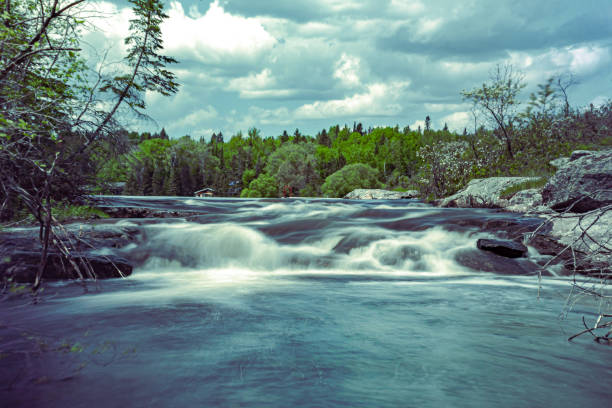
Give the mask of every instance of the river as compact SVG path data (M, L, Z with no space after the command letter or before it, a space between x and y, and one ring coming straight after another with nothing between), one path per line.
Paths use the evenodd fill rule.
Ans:
M582 328L581 317L592 319L597 309L586 297L568 309L569 279L555 276L513 275L510 271L480 272L455 261L460 253L483 256L475 247L476 239L492 235L474 228L468 220L499 219L518 216L481 209L439 209L415 201L269 200L111 197L112 204L198 212L197 216L172 219L112 220L119 225L141 229L141 240L120 251L123 256L141 259L130 278L83 284L76 282L47 283L39 304L32 304L27 296L14 295L0 304L0 407L455 407L558 407L607 406L612 399L612 349L583 336L570 343L567 338Z

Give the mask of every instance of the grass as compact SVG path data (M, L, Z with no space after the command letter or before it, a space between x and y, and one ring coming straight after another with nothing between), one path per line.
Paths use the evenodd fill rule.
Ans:
M509 199L513 197L517 192L529 189L539 188L544 186L548 181L545 177L541 177L534 180L530 180L510 186L503 190L500 194L500 198L505 199Z
M64 222L74 220L81 220L105 218L110 218L107 214L98 209L83 205L58 204L53 207L53 216L60 222Z

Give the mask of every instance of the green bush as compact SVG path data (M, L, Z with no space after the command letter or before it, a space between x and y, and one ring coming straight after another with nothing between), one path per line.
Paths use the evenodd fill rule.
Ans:
M274 198L278 197L278 191L277 182L275 178L269 175L264 173L255 179L251 181L247 189L242 190L241 195L242 198Z
M344 166L344 167L326 178L325 182L320 189L325 197L343 197L351 191L355 189L364 188L382 188L382 184L378 179L379 171L365 164L359 163Z

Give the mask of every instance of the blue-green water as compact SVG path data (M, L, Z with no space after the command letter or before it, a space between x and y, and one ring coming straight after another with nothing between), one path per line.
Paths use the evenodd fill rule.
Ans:
M563 278L544 277L539 293L538 277L475 272L454 262L454 253L471 248L482 232L458 227L454 220L503 216L484 210L442 210L408 202L186 200L158 203L183 208L200 205L208 214L191 219L159 220L138 227L144 230L143 239L123 255L147 253L147 257L130 278L89 284L87 294L77 282L48 284L41 303L32 306L21 296L2 302L0 314L0 405L32 407L163 407L186 406L211 407L430 407L447 406L556 407L607 406L612 396L608 381L612 374L612 350L585 337L568 344L567 337L580 329L582 315L590 319L597 307L582 299L564 319L560 319L571 284Z

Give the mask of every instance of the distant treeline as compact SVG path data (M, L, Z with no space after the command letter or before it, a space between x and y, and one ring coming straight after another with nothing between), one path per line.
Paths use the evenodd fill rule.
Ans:
M545 100L534 94L528 108L517 115L504 134L500 128L488 130L481 126L470 132L466 129L461 133L450 132L446 127L438 131L430 128L431 119L427 116L424 129L381 127L364 129L361 123L354 123L352 127L335 125L321 131L314 136L304 135L297 129L290 135L285 131L276 137L261 137L259 129L251 128L245 136L239 132L228 139L221 133L195 140L189 136L171 139L163 128L159 134L127 132L122 136L132 145L127 153L104 162L97 176L99 192L105 192L106 182L125 182L124 193L134 195L167 195L190 196L202 188L213 188L216 196L279 197L284 195L340 197L355 188L419 189L425 197L434 198L453 193L475 177L530 175L548 176L553 170L548 161L578 149L598 149L612 144L612 103L581 110L567 109L564 104L551 102L550 89Z

